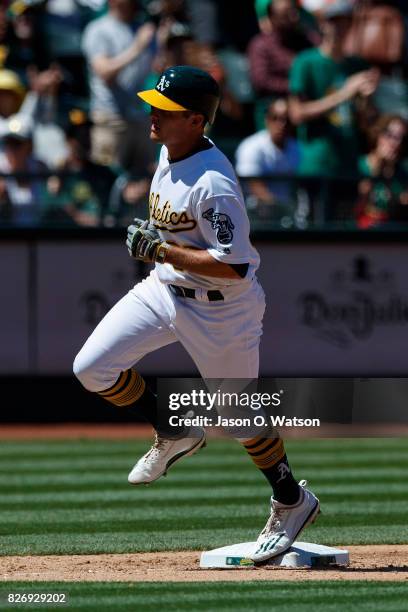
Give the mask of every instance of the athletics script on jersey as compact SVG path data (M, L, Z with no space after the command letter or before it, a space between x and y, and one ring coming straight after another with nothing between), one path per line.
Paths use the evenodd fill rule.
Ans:
M185 211L178 213L173 210L171 204L168 200L160 207L160 195L152 192L150 195L149 202L150 216L151 220L157 222L155 225L157 229L166 230L170 232L175 232L188 231L192 230L196 227L197 223L194 219L189 217Z

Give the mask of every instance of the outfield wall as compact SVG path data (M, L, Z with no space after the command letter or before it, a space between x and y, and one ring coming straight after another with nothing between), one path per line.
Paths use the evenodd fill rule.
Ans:
M261 351L261 373L265 376L406 376L406 348L408 341L408 277L406 270L408 251L405 233L381 234L374 233L336 234L300 232L254 234L253 241L263 261L258 275L268 297ZM129 258L124 243L124 232L116 230L79 230L18 230L0 233L1 310L0 325L0 375L69 375L75 354L102 316L130 287L148 272L144 265ZM163 349L145 358L140 369L148 376L196 375L195 368L186 352L178 344Z

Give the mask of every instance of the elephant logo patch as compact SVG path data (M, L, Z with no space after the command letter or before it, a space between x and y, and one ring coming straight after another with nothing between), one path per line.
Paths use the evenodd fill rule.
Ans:
M227 214L215 212L213 208L211 208L202 214L203 218L210 222L212 229L217 230L217 239L220 244L230 244L233 238L233 229L235 228L230 217Z

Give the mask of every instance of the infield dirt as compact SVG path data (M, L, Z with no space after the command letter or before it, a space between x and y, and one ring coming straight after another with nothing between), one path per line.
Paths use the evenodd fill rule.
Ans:
M154 582L166 581L177 582L267 580L292 580L296 581L323 580L408 581L408 545L374 545L370 546L345 546L350 552L350 565L345 568L331 568L322 570L300 569L293 570L273 567L220 570L202 570L199 566L200 553L196 551L178 552L58 556L10 556L0 557L0 581L94 581L113 582L117 581Z

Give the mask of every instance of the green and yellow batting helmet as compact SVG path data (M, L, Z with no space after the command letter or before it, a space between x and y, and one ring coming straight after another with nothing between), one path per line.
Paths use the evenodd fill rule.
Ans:
M153 107L169 111L180 111L189 110L203 114L211 125L214 121L220 98L219 86L213 77L205 71L191 66L173 66L164 71L160 76L154 89L138 92L138 96Z

